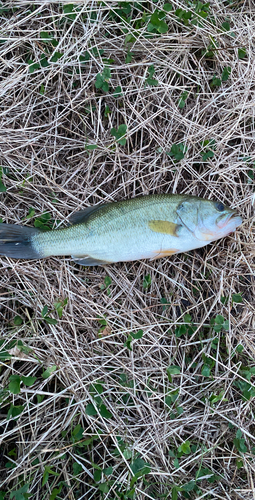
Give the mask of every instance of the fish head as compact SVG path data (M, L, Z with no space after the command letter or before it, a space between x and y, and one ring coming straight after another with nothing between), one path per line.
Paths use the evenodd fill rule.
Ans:
M200 198L190 197L180 203L176 211L182 224L193 233L193 234L198 240L211 242L223 237L234 231L242 222L242 218L237 214L235 210L231 209L218 201L205 200Z

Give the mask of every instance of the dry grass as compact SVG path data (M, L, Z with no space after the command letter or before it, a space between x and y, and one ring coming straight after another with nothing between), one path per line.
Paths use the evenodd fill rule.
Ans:
M210 1L209 16L197 25L185 25L174 13L178 7L188 10L187 2L173 2L173 11L166 14L168 32L148 37L146 27L152 12L163 7L164 2L140 2L142 11L131 9L131 25L110 10L117 8L117 2L74 2L76 14L68 18L60 1L6 1L1 15L0 53L1 81L1 163L4 168L2 180L8 191L0 193L1 216L5 222L33 224L35 218L46 211L62 225L71 212L99 202L125 199L143 194L164 192L184 193L217 199L237 208L245 221L235 234L203 249L153 262L147 261L113 265L106 268L83 268L64 258L53 258L42 261L16 261L1 257L0 329L3 343L0 349L9 351L11 358L2 354L1 383L1 489L9 500L13 491L18 500L23 500L29 491L31 499L160 499L255 499L254 356L255 352L254 281L254 225L253 212L255 52L254 47L255 9L252 2ZM109 93L95 88L96 75L107 65L103 58L110 59L111 75ZM37 377L30 387L21 382L21 392L15 395L7 390L11 375ZM29 72L28 60L38 63L42 55L62 53L57 61ZM127 124L127 142L125 146L118 145L109 131L121 124ZM184 158L177 162L166 154L174 143L187 147ZM229 330L214 331L209 322L218 315L229 321ZM203 140L215 140L214 156L203 161ZM130 486L138 456L149 466ZM228 80L216 87L211 84L214 75L220 78L225 67L232 68ZM67 298L68 302L60 320L52 304ZM128 335L143 330L143 338L132 341L133 351L125 345ZM158 86L144 85L153 63ZM92 478L97 468L113 468L97 482ZM40 314L47 305L48 315L59 321L50 325ZM97 382L102 401L96 403L91 384ZM47 32L59 43L56 47L42 38L41 32ZM176 336L176 329L191 320L181 337ZM92 57L83 65L79 59L89 49ZM188 91L185 107L179 108L180 95ZM98 405L98 414L87 415L93 402ZM231 302L232 294L242 294L242 303ZM31 206L35 209L34 218L23 220ZM188 441L186 453L177 455L179 446ZM178 366L172 378L167 376L167 367ZM24 408L15 420L12 405ZM230 32L224 31L221 24L230 18ZM123 96L116 99L112 94L121 85ZM41 374L49 367L53 367L51 375L44 379ZM106 275L112 279L108 289L102 287ZM149 274L152 284L146 289L142 283ZM85 144L97 144L97 149L88 151ZM22 317L22 324L15 325L14 316ZM133 54L130 62L125 62L128 50ZM211 55L204 52L211 44L214 49ZM240 57L240 48L246 48L246 57ZM105 51L97 57L92 48ZM135 37L125 44L128 33ZM135 25L144 13L144 22ZM103 328L98 318L106 318ZM229 298L223 305L221 296Z

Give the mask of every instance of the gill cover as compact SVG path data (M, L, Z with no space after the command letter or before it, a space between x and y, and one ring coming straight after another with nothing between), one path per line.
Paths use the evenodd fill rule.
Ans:
M192 200L186 199L179 204L176 210L176 212L179 216L181 221L186 227L188 229L193 233L195 233L198 223L198 210L199 206L196 202L196 200Z
M176 211L179 216L180 220L185 226L198 240L203 241L211 242L215 238L217 229L215 223L217 211L214 207L213 202L194 197L188 198L179 204Z

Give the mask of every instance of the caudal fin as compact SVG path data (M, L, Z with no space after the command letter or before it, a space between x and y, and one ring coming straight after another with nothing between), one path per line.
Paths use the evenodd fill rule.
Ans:
M1 255L18 259L18 258L27 259L37 259L43 257L33 247L33 236L41 231L37 229L29 227L23 227L18 225L14 225L10 224L0 223L0 255Z

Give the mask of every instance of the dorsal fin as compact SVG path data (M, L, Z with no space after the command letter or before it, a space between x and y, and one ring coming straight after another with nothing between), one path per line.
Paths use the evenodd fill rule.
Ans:
M106 206L108 204L102 204L100 205L92 206L80 211L78 211L72 214L69 218L69 222L73 225L86 222L92 214Z

